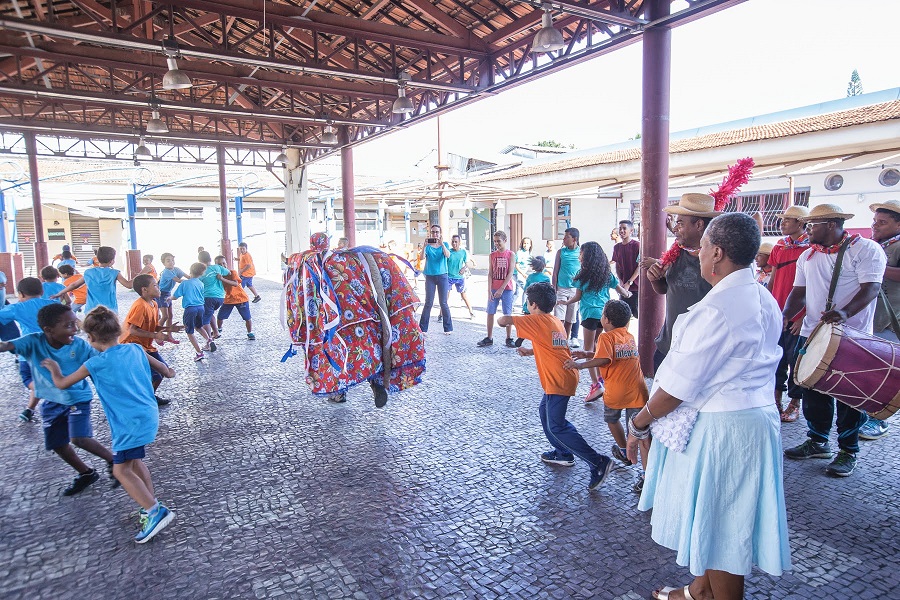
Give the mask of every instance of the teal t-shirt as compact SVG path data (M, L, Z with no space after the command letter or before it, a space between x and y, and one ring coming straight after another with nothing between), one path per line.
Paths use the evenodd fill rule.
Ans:
M199 278L205 288L203 293L205 298L225 298L224 284L217 278L217 274L226 277L230 274L228 270L216 264L212 264L207 267L205 273Z
M87 300L84 310L85 315L97 306L104 306L110 309L114 312L118 311L116 292L116 283L120 271L109 267L100 267L88 268L83 274L83 278L84 282L87 287Z
M437 275L448 274L448 262L443 253L443 247L449 250L449 246L445 241L442 247L434 247L427 244L424 248L425 262L424 275Z
M573 281L573 277L577 274L580 269L580 248L576 247L571 249L564 247L558 251L558 256L560 264L557 276L557 286L560 288L572 288L576 287Z
M530 285L540 282L552 282L549 276L542 272L543 273L530 273L525 280L524 290L527 290ZM525 295L523 302L523 312L529 315L527 295Z
M450 256L447 260L448 275L449 279L462 279L463 277L460 271L468 263L468 257L467 250L461 248L458 251L450 250Z
M204 306L204 287L201 279L187 279L178 285L173 294L174 299L182 298L182 307L186 308L194 306Z
M48 305L57 303L58 302L40 298L33 298L28 300L23 301L7 306L0 311L0 324L7 324L14 321L18 324L22 336L33 333L43 333L37 321L37 314L41 308Z
M75 337L72 343L58 348L51 346L44 333L33 333L11 341L17 354L27 361L32 371L35 396L44 400L70 406L78 403L92 401L93 393L86 379L79 382L64 391L55 387L50 372L40 364L43 359L50 358L58 363L64 377L76 372L88 359L98 354L85 340Z
M587 291L586 284L579 282L575 282L575 286L582 291L582 295L579 305L579 309L582 319L600 319L606 304L610 298L610 289L614 289L620 283L614 274L610 273L610 278L606 286L597 291Z

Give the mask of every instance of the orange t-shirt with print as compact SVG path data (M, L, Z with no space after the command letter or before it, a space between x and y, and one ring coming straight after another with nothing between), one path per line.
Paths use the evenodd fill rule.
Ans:
M256 275L255 267L253 261L252 256L248 253L243 253L239 258L239 267L238 272L241 277L252 277ZM245 271L244 268L248 266L250 267Z
M87 285L85 284L74 290L71 293L74 303L83 305L86 304L87 296ZM74 274L74 275L65 279L64 284L66 287L83 276L79 274Z
M571 358L567 335L561 321L552 314L531 314L522 316L513 316L513 322L518 336L531 341L537 370L543 390L547 394L570 396L575 394L578 383L578 375L576 371L564 368L563 364Z
M229 286L224 284L226 295L223 304L235 305L249 302L249 298L246 293L240 285L234 286ZM236 270L231 270L227 279L240 283L240 278Z
M120 343L135 343L141 345L146 351L151 352L157 351L153 339L131 335L130 330L130 324L148 332L156 332L158 325L158 309L156 304L153 300L149 302L139 297L132 305L122 325L123 332L120 338Z
M649 394L643 374L641 370L637 345L634 338L624 326L598 335L594 358L610 359L611 363L598 368L604 380L605 392L602 400L609 409L641 408L648 402Z

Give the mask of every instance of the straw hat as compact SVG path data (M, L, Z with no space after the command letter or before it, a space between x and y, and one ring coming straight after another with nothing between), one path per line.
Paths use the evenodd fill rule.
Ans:
M765 242L761 244L757 254L761 254L770 255L774 247L772 243Z
M688 193L683 194L677 205L666 206L663 210L670 214L682 215L711 218L723 214L722 211L718 211L714 210L715 200L712 195L697 193Z
M880 203L873 204L869 206L870 210L874 212L880 209L890 211L897 213L900 213L900 200L889 200L884 202Z
M782 219L787 218L791 218L801 220L807 217L809 213L809 208L802 206L792 205L782 213L774 215L778 218Z
M815 206L809 211L808 215L799 219L802 221L810 221L818 219L841 219L846 220L852 218L854 214L844 212L842 208L835 204L828 203Z

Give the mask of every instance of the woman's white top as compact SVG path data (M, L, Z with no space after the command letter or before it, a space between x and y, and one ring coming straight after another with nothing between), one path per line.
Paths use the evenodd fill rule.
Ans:
M782 315L777 303L768 290L758 284L751 269L745 268L726 276L699 302L691 306L686 313L679 316L674 324L671 348L656 374L651 395L660 387L686 405L704 412L725 412L765 406L774 403L775 371L782 354L778 341L782 331Z

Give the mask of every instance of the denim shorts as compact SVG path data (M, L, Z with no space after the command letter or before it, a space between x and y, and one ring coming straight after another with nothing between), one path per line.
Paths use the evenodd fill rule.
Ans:
M496 290L491 291L487 305L486 313L490 315L496 314L497 310L498 304L502 303L502 311L504 315L511 315L514 296L514 290L505 289L503 292L500 299L495 299L494 294Z
M250 277L241 277L241 286L244 287L252 287L253 285L253 278L252 276Z
M157 299L157 304L159 308L171 308L172 304L171 303L171 292L162 292L161 290L160 295Z
M91 420L91 401L83 402L72 405L66 405L44 400L41 406L41 413L46 450L54 450L68 445L72 438L93 438Z
M208 297L204 299L204 310L202 320L202 324L205 325L209 324L215 311L219 309L223 304L225 298L212 298Z
M233 310L236 309L244 321L251 321L251 315L249 306L249 302L244 302L239 304L223 304L219 310L217 316L218 320L224 320L229 318Z
M162 381L163 376L151 367L151 378L153 382ZM154 351L155 352L147 352L148 356L153 357L153 358L167 366L167 364L158 352Z
M196 329L202 328L203 324L204 306L198 306L189 306L184 309L183 317L184 331L188 334L193 334Z
M136 447L113 453L113 464L122 464L128 461L142 459L145 457L145 446Z
M620 421L623 409L614 409L604 406L604 423L616 423ZM631 417L641 411L643 408L625 408L626 423L630 422Z
M456 291L461 294L466 292L467 288L465 278L458 279L454 279L450 278L448 281L450 289L453 289L455 286Z

